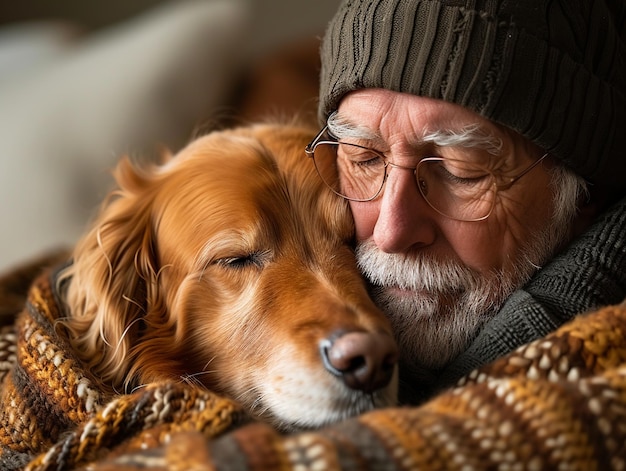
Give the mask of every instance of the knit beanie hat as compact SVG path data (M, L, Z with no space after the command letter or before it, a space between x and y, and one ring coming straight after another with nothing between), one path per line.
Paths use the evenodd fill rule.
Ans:
M346 93L360 88L380 88L443 100L461 105L493 121L513 129L557 157L586 179L624 195L626 190L626 0L345 0L330 23L321 47L321 67L319 117L324 122Z

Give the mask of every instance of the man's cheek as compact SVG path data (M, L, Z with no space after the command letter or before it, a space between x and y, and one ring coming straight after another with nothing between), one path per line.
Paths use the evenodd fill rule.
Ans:
M350 207L354 220L357 241L361 241L369 239L372 235L375 227L378 216L378 205L374 202L357 202L349 201Z

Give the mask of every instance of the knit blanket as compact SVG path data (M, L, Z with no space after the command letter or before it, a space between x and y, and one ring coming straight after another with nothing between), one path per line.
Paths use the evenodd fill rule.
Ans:
M236 402L185 383L150 384L131 394L108 395L72 353L63 331L54 323L62 316L53 271L38 277L29 290L27 302L13 323L6 322L9 310L3 311L4 326L0 334L0 469L58 470L87 468L92 470L179 469L183 470L350 469L573 469L626 469L626 305L610 306L582 315L553 333L465 376L456 387L442 392L420 407L400 407L372 411L321 430L283 435L266 424L251 421Z

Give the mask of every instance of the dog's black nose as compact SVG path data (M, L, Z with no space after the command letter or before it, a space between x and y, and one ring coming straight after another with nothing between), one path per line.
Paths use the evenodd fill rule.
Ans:
M349 388L368 392L372 392L388 385L392 378L398 355L397 347L393 339L386 333L356 332L347 332L323 341L320 346L322 358L326 369L333 374L341 378Z

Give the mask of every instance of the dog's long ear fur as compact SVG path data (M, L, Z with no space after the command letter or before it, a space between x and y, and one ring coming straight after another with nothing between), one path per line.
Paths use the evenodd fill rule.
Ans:
M62 322L69 329L72 343L81 358L87 362L92 372L106 384L117 386L128 382L133 360L130 354L133 344L139 337L144 326L144 318L149 310L160 309L163 303L157 288L159 268L155 248L155 237L152 216L153 188L156 184L150 170L141 171L134 167L128 158L122 158L113 173L119 187L105 202L91 229L77 245L74 254L74 262L63 275L69 282L66 298L67 308L71 314Z

